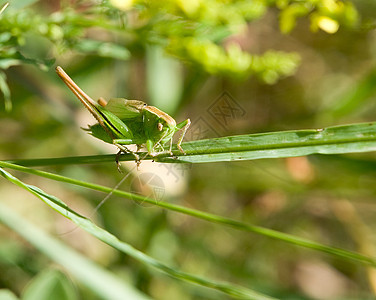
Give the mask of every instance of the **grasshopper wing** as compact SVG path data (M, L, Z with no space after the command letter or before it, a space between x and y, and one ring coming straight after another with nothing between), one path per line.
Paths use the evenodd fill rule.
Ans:
M111 135L112 138L122 139L126 138L127 139L132 139L133 135L132 136L132 132L128 126L117 116L111 112L106 109L108 108L103 108L100 106L96 106L95 109L98 113L103 121L104 124L106 128L104 129L109 131Z
M137 100L129 100L122 98L113 98L108 101L108 102L106 106L105 105L106 110L112 113L122 120L126 119L130 119L134 118L141 117L142 109L146 106L147 106L145 102Z

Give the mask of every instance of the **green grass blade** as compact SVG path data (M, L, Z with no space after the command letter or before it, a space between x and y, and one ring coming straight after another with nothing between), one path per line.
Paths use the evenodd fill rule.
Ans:
M0 222L6 225L55 262L61 265L77 278L80 282L105 299L116 299L121 300L125 297L128 299L149 299L131 286L126 282L118 278L109 272L94 263L56 239L52 237L34 225L27 221L21 216L1 202L0 203ZM0 169L0 172L18 185L25 188L30 191L29 187L25 186L20 182L15 182L15 177L11 178Z
M106 187L58 175L43 171L33 169L4 162L0 162L0 167L5 167L31 174L88 188L106 193L112 193L115 195L143 203L149 203L169 210L174 211L195 217L207 221L234 228L234 229L256 233L271 238L276 239L296 245L326 253L346 260L359 262L365 265L369 265L376 266L376 259L371 257L354 252L338 248L327 246L313 241L259 226L248 224L232 219L201 211L161 201L159 201L135 194ZM70 208L63 206L68 210Z
M30 192L39 198L55 210L78 225L78 226L105 243L143 263L148 266L151 266L175 278L186 281L217 290L232 296L245 299L266 300L274 298L259 293L250 289L224 282L220 282L180 271L180 270L170 267L134 248L130 245L121 241L115 236L94 224L88 219L82 216L70 209L59 199L46 193L39 188L24 183L1 168L0 169L0 174L5 178L15 184ZM0 204L0 219L8 225L11 224L15 230L28 240L33 239L38 232L31 230L34 229L24 222L18 223L16 219L12 219L12 215ZM46 236L39 235L38 238L39 243L38 246L44 249L49 255L53 256L58 260L65 260L67 258L54 255L55 251L50 252L51 240L46 240ZM131 297L125 297L125 299L136 299ZM49 246L45 246L46 241ZM109 299L118 299L114 298L109 297Z
M179 157L178 161L194 163L260 159L263 158L276 158L302 156L313 154L332 154L362 152L372 151L376 151L376 123L363 123L359 124L346 125L331 127L324 129L317 129L275 132L267 133L232 136L212 139L201 140L184 143L182 146L187 155Z
M102 163L106 163L110 162L114 163L116 159L116 154L106 154L104 155L80 156L68 157L52 158L28 159L10 160L6 162L29 167L43 166L60 165L93 164ZM130 160L128 161L134 160L134 156L132 155L125 154L121 156L121 160Z
M199 163L244 160L252 160L266 158L279 158L301 156L313 154L339 154L344 153L367 152L376 150L376 122L364 123L331 127L324 129L317 129L288 131L232 136L185 142L182 146L187 155L184 155L174 148L175 159L162 154L154 159L159 162L174 162ZM99 155L95 156L90 156L24 160L14 160L9 162L27 166L57 165L60 164L78 164L95 163L115 161L115 155ZM129 154L125 154L120 157L120 160L134 160L134 156ZM140 157L144 157L146 153L140 153ZM153 159L149 156L144 159Z

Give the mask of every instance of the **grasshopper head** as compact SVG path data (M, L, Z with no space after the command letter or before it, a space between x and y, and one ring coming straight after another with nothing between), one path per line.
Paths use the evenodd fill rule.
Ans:
M152 144L161 146L163 148L163 144L171 140L176 130L176 121L170 116L166 113L155 107L151 106L145 106L143 109L144 118L144 122L145 132L148 139Z

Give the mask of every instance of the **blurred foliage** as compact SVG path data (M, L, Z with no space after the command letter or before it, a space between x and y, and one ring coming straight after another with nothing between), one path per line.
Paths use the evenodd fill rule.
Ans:
M220 1L216 0L206 1L166 1L162 3L150 1L118 1L114 0L95 3L77 3L76 9L63 4L62 10L52 11L44 10L39 13L28 7L36 1L26 1L13 7L13 2L0 17L0 70L4 70L12 66L28 63L34 64L44 69L52 64L55 59L32 55L24 55L22 49L30 35L34 38L43 38L49 41L48 47L54 47L59 54L68 50L118 59L129 59L130 55L149 44L157 44L163 46L167 53L187 62L193 68L199 68L210 74L216 74L234 78L238 77L242 78L254 74L267 83L274 83L281 77L293 74L299 62L299 54L268 50L265 54L250 54L232 39L246 30L248 23L262 18L269 7L275 5L281 10L280 19L281 30L286 33L292 30L298 17L310 15L312 30L321 29L330 33L336 32L340 24L350 27L356 26L358 18L357 12L350 2L331 0L289 1L285 0L275 1L258 0L250 1ZM0 71L0 88L5 98L7 111L11 108L9 90L6 85L5 72ZM88 29L98 27L103 30L98 39L88 37Z
M311 0L305 1L275 0L277 7L281 9L280 24L282 32L288 33L296 26L296 22L298 17L309 15L311 24L312 31L316 31L320 29L328 33L336 33L341 23L344 27L352 28L358 24L359 18L357 11L351 2L332 0Z
M163 105L179 121L189 117L193 120L187 139L196 139L244 133L322 127L348 123L375 121L376 69L376 2L367 0L345 1L333 0L195 1L49 1L22 0L13 2L0 14L0 87L8 113L0 109L0 154L3 159L74 156L117 152L98 143L78 128L93 121L59 80L51 67L56 62L63 66L76 82L92 96L139 98L159 107L168 92L174 91ZM142 163L140 169L154 167L163 180L164 201L171 202L314 240L320 243L375 256L375 245L376 161L374 153L363 154L320 156L240 162L173 166ZM143 252L186 271L243 285L282 299L373 299L375 294L374 270L264 237L238 232L176 213L112 197L93 215L93 208L104 198L102 194L23 174L21 179L59 197L82 214L93 217L104 228ZM40 202L1 180L1 200L20 214L96 262L111 273L156 299L219 299L219 295L156 274L128 257L87 236ZM1 225L0 262L0 288L21 296L28 283L51 266L50 260ZM112 187L125 175L117 173L115 164L48 166L48 171ZM138 182L139 173L133 172L120 188L132 192L146 187ZM82 299L99 299L97 295L71 277Z

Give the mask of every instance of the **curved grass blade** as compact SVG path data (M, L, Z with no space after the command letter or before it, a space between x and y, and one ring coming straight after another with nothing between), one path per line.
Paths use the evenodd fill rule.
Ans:
M6 225L21 236L36 248L47 256L53 261L61 265L73 275L79 281L98 295L106 299L116 299L121 300L125 298L139 300L150 299L147 297L126 282L120 279L98 265L51 236L26 220L0 201L0 222ZM34 193L29 187L24 186L13 177L9 177L10 174L5 175L0 168L1 173L14 183Z
M81 228L105 243L122 252L130 256L148 266L152 266L160 271L165 273L171 277L186 281L222 292L234 297L245 299L266 300L275 299L252 290L226 282L221 282L209 279L175 269L147 255L128 244L119 240L119 239L107 231L99 227L86 218L82 216L70 209L59 199L46 193L40 189L34 186L26 184L1 168L0 169L0 173L3 177L33 194L39 198L52 208L75 223ZM29 232L29 236L33 238L33 232ZM0 211L0 219L2 215Z
M4 162L0 162L0 167L8 168L58 181L72 184L103 192L107 194L110 193L127 199L155 205L169 210L174 211L195 217L210 222L234 228L235 229L250 232L286 242L291 244L300 246L332 255L350 261L355 261L366 265L370 265L376 267L376 259L362 254L334 247L327 246L307 239L263 227L245 223L232 219L201 211L153 199L123 191L110 188L50 173Z

